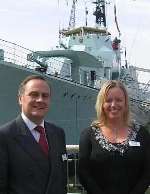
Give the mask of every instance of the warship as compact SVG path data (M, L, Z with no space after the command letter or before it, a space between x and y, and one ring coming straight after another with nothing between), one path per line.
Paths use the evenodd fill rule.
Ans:
M0 118L0 125L16 117L19 112L19 108L17 100L17 92L20 82L27 76L32 74L45 76L52 89L52 97L50 110L47 115L47 120L65 129L67 144L78 144L80 132L83 128L87 127L95 117L95 105L96 97L101 86L106 80L121 80L126 86L129 92L132 114L133 118L142 124L146 124L150 118L150 82L141 84L138 79L137 71L143 71L149 73L150 69L145 69L129 65L126 59L122 61L122 53L121 40L117 37L112 39L111 34L107 28L105 9L106 4L105 0L97 0L93 2L95 22L94 26L88 26L87 21L88 10L85 6L85 24L82 26L76 27L75 22L76 14L76 8L77 0L73 0L68 28L59 31L59 46L52 50L46 51L33 51L13 43L0 39L0 105L1 109Z

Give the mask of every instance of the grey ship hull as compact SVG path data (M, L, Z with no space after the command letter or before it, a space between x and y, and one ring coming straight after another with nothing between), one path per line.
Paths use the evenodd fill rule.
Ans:
M94 104L95 104L96 97L98 90L88 87L72 82L58 78L57 77L44 74L41 74L45 77L46 77L52 88L52 94L51 105L50 110L47 115L47 120L60 126L64 128L66 133L67 144L78 144L79 138L80 130L86 127L90 124L92 120L95 116ZM17 100L17 93L18 87L21 81L27 76L31 74L40 74L39 72L33 71L29 69L21 67L12 63L4 62L0 62L0 90L1 88L0 97L0 105L1 109L0 118L0 125L1 125L10 120L16 117L20 113L19 106Z

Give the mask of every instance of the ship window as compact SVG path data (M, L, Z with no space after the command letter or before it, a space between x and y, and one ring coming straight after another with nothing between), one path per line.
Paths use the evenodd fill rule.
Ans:
M80 44L81 43L83 43L83 38L81 36L79 39Z
M92 81L96 80L96 72L95 71L91 71L91 79Z
M119 72L112 72L112 80L117 80L119 77Z
M87 51L92 51L92 48L90 47L86 48L89 50Z

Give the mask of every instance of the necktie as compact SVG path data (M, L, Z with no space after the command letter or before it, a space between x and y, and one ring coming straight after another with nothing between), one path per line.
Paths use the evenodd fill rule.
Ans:
M40 134L39 142L38 142L42 149L46 155L47 157L48 155L48 148L49 150L47 140L45 135L44 128L42 126L38 126L34 129L37 130Z

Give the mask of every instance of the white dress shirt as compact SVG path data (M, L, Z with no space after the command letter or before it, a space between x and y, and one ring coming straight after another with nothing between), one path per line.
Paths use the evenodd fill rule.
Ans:
M37 125L29 119L28 119L24 113L22 111L21 115L23 120L27 126L34 137L37 142L39 142L40 134L36 129L35 131L35 128ZM40 125L41 126L44 128L44 119Z

